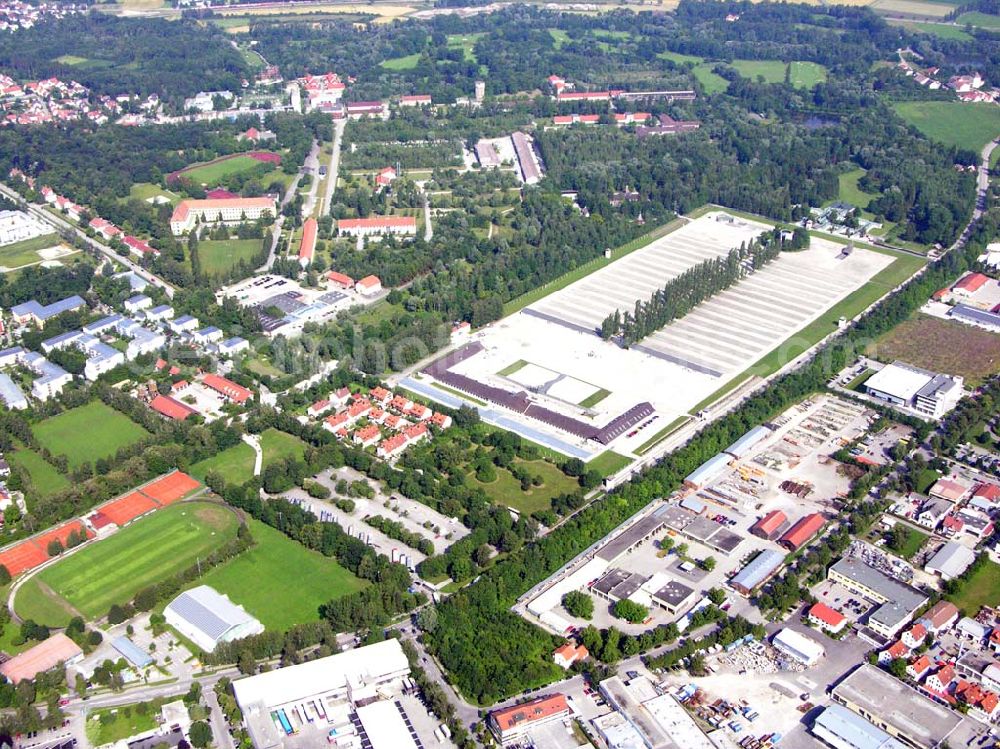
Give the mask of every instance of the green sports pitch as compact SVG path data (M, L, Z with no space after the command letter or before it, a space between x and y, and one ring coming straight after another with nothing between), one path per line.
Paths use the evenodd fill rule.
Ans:
M33 427L34 435L40 445L47 448L54 455L66 455L70 469L99 459L111 457L121 448L132 444L147 436L147 431L123 414L97 400L89 403L43 420Z
M235 513L224 505L202 502L186 502L169 506L131 524L106 539L95 542L29 578L16 593L14 607L19 616L50 626L64 626L76 612L89 621L104 616L112 604L125 604L142 588L163 580L192 565L235 536L239 522Z

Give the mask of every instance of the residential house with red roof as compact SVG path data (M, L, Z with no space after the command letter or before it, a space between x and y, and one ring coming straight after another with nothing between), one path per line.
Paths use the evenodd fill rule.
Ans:
M434 412L431 417L430 422L438 428L443 430L449 428L452 423L452 418L448 415L438 412Z
M227 379L212 373L208 373L203 376L202 381L204 385L217 392L230 401L238 405L242 405L254 395L252 391Z
M925 654L917 657L912 660L907 667L906 672L914 681L921 681L927 675L931 668L932 662L928 656Z
M355 284L355 280L349 276L335 271L330 271L327 275L328 282L332 285L346 290L350 290L354 288Z
M322 399L313 403L307 410L307 415L313 418L318 417L332 408L333 408L333 403L328 399Z
M404 433L395 434L388 438L383 440L379 445L377 449L377 453L378 457L386 459L392 458L403 450L407 444L407 439Z
M567 642L555 649L553 656L555 664L567 670L573 663L584 660L590 655L588 650L583 644L577 645L571 642Z
M884 664L890 661L909 656L910 651L901 640L897 640L890 646L879 653L878 659L880 664Z
M380 441L381 435L380 431L377 425L371 424L356 431L353 436L354 443L366 447L374 445Z
M923 643L928 633L923 624L917 623L903 633L901 639L906 646L911 649L916 649Z
M822 602L818 602L809 609L807 617L809 622L833 634L835 634L843 630L847 623L847 619L843 614Z

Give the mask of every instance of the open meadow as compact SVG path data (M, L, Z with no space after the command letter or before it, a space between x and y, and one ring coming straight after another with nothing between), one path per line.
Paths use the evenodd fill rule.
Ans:
M954 101L916 101L895 103L894 107L898 115L922 132L925 136L946 145L969 149L978 152L989 142L1000 135L1000 107L989 103L966 103Z
M322 604L361 589L367 584L332 559L305 547L276 530L251 518L250 529L256 544L251 550L203 575L197 583L208 585L229 597L259 619L271 631L283 631L296 624L319 619L318 607Z
M65 455L71 468L112 456L121 448L132 444L148 436L146 430L122 414L100 401L95 401L48 418L34 425L32 429L36 439L54 455Z

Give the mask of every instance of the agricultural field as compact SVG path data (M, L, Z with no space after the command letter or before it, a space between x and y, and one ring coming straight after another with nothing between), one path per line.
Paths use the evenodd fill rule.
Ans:
M380 63L381 67L393 71L402 71L415 69L420 61L421 53L413 53L413 54L385 60Z
M112 603L125 604L142 588L165 579L189 566L235 536L239 521L232 510L223 505L200 502L188 502L171 505L136 521L106 539L95 542L29 578L17 593L14 605L20 616L51 626L64 626L76 612L92 621L105 615Z
M242 484L252 477L255 460L255 451L248 445L242 442L191 467L191 474L203 480L208 473L214 471L220 473L228 484ZM263 454L263 463L265 467L270 463L292 457L303 459L305 444L295 436L273 429L268 429L260 435Z
M54 455L66 455L70 469L112 456L121 448L135 443L149 435L144 429L124 415L101 402L95 401L48 418L34 425L33 432L36 439Z
M784 81L787 71L791 83L795 88L811 89L817 84L826 80L827 72L824 66L811 62L792 61L789 65L784 62L776 60L736 60L731 64L742 76L755 80L762 76L767 83L780 83Z
M877 12L883 13L899 17L919 19L924 18L935 19L942 18L952 12L959 3L949 4L941 2L918 0L875 0L870 7Z
M198 580L198 584L208 585L231 598L260 620L268 630L284 631L294 624L318 620L318 607L327 602L361 589L367 584L332 559L310 550L269 526L251 519L250 529L256 545L253 549L210 571ZM251 585L247 584L248 579L255 582Z
M693 68L693 75L702 86L707 94L721 93L728 88L729 81L724 78L713 71L715 63L701 63Z
M885 362L890 362L897 359L933 371L959 375L965 378L967 385L976 386L988 376L1000 372L1000 335L975 327L918 313L878 338L867 350L868 355Z
M230 6L230 10L220 8L215 12L224 18L233 17L242 17L246 18L262 16L279 17L271 20L282 20L286 17L291 20L310 20L302 16L323 15L335 15L339 21L345 15L377 15L376 23L387 23L396 18L405 16L413 12L416 8L406 5L384 4L347 4L320 2L299 2L292 4L262 5L258 7L250 8L238 5Z
M946 101L897 102L894 107L898 115L922 132L927 137L947 145L979 151L988 143L1000 134L1000 107L987 103L967 103Z
M234 268L242 261L249 261L260 252L263 239L229 239L227 240L206 240L198 243L198 255L200 260L202 271L206 276L222 276Z
M232 175L250 171L267 163L246 155L237 155L230 158L224 158L200 165L194 165L181 171L182 177L191 181L196 184L215 185Z
M496 469L497 478L492 482L485 483L478 480L473 472L469 477L469 482L473 486L482 488L495 503L516 509L521 513L530 514L537 511L549 509L553 498L559 495L576 491L579 487L577 480L564 474L558 467L544 460L524 461L517 459L516 463L522 466L532 474L542 476L542 485L530 489L526 492L522 491L520 483L510 472L502 468Z
M38 251L53 248L60 248L62 243L58 235L53 233L39 236L0 246L0 272L4 269L15 269L31 264L40 262L44 259Z
M36 494L42 497L47 497L69 488L70 484L65 476L35 451L25 448L18 448L13 452L7 453L6 457L11 465L23 468L29 474ZM33 498L30 494L27 498L30 505Z

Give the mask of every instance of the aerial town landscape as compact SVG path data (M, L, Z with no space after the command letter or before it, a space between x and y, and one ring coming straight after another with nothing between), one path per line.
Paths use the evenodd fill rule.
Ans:
M1000 746L1000 181L1000 4L995 0L630 0L562 1L111 0L99 3L0 0L0 654L0 745L14 749L297 748L388 749L950 749Z

